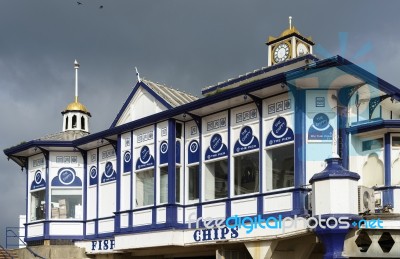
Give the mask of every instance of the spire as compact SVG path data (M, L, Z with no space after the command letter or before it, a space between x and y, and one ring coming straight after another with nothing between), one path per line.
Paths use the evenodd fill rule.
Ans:
M75 70L75 102L78 103L78 70L80 65L79 64L75 58L74 66Z
M291 31L292 27L292 18L293 17L289 16L289 28Z
M136 72L137 80L140 84L141 80L137 67L135 67Z

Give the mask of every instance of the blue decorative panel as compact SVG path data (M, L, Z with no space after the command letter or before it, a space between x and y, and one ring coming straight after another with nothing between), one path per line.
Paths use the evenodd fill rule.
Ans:
M38 169L35 173L34 178L31 185L31 190L35 190L37 189L46 187L46 183L43 176L41 171L39 170Z
M160 153L159 151L160 159L160 164L163 164L168 163L168 142L166 141L162 141L160 145Z
M241 130L239 138L236 142L234 146L234 153L238 153L259 148L259 142L258 140L253 134L252 128L250 126L246 126L241 129Z
M227 146L223 143L222 136L219 134L215 134L211 137L210 144L210 145L206 151L205 158L205 160L208 160L226 156L228 155L228 151Z
M193 140L189 143L188 148L188 164L195 163L199 162L199 158L200 152L199 143L197 140Z
M322 113L319 113L315 115L313 119L313 123L310 127L308 131L308 140L332 140L333 128L329 123L329 118L326 114Z
M104 183L114 181L116 180L116 170L115 170L113 165L111 161L107 162L105 166L105 170L102 175L101 179L101 183Z
M145 168L154 166L154 157L150 154L150 150L148 146L143 146L140 152L140 155L136 163L136 170L139 170Z
M180 141L176 141L176 163L179 164L181 163L181 148Z
M271 132L268 135L266 141L266 145L267 147L292 141L294 140L294 135L292 129L287 126L287 122L285 118L283 117L279 117L275 119L273 123Z
M132 155L130 151L126 151L124 154L123 160L124 158L123 167L123 171L124 173L131 172L132 170Z
M67 167L69 168L63 168L59 169L58 174L57 176L52 179L51 185L54 186L82 186L82 182L80 178L77 176L76 175L75 169Z
M89 184L90 186L95 185L97 184L98 180L98 171L96 166L92 166L89 171L89 177L90 175Z

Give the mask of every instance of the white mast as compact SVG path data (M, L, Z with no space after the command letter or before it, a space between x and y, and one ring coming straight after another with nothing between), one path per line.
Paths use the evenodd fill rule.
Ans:
M75 70L75 102L78 102L78 70L80 65L79 64L75 58L74 66Z

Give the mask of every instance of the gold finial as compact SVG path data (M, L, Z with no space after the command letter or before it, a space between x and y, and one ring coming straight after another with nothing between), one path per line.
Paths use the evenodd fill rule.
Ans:
M293 17L289 16L289 28L291 31L292 27L292 18Z

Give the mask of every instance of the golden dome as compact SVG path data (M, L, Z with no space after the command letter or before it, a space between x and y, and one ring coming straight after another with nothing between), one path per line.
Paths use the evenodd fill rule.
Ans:
M300 34L300 33L294 26L291 28L289 28L285 30L281 33L280 37L283 37L291 34L294 33Z
M69 104L68 105L64 111L64 112L71 111L81 111L81 112L89 114L89 113L86 107L82 104L77 101L73 102Z

